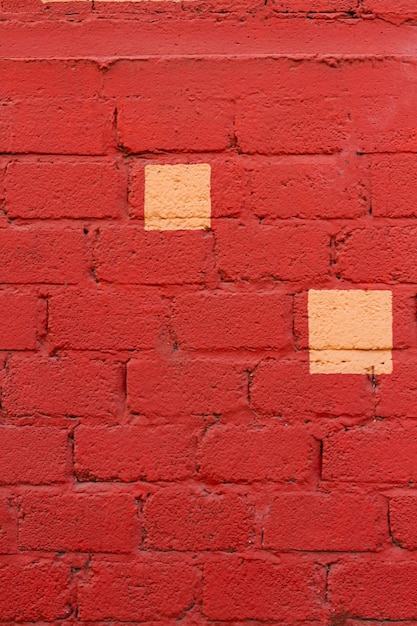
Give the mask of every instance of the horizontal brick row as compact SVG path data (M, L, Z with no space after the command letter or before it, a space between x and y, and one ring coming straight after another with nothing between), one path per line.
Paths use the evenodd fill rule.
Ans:
M75 468L78 480L121 481L169 481L201 476L206 482L250 482L262 480L302 482L314 475L319 453L316 440L299 426L270 426L259 428L229 425L212 426L203 437L201 428L190 425L175 425L139 426L80 426L75 433ZM417 427L413 422L399 423L381 421L328 434L323 440L322 476L324 480L346 483L390 483L405 485L416 480ZM70 470L69 449L67 432L57 427L15 426L0 426L0 438L4 452L0 472L0 484L46 484L65 481ZM413 499L397 506L413 507Z
M237 216L246 208L260 218L356 218L371 211L374 216L392 218L415 217L416 213L412 191L415 187L417 160L415 155L398 155L361 157L351 160L325 156L268 158L257 158L252 161L242 158L209 155L156 158L158 163L170 163L201 160L211 165L212 217ZM128 189L131 217L143 218L144 186L144 168L149 161L135 160L129 171L129 181L122 165L117 161L81 158L68 160L57 157L41 160L21 159L0 165L0 180L4 179L5 208L9 218L37 219L82 218L121 218L128 209L126 199Z
M24 63L5 61L0 69L0 76L5 73L4 89L8 98L2 108L1 152L99 155L118 145L133 153L160 151L220 151L229 148L236 138L240 149L249 154L329 154L353 147L359 152L382 152L415 151L416 147L413 120L415 86L417 79L414 65L391 61L380 64L361 62L341 64L336 74L326 62L306 61L295 67L286 59L215 60L171 59L164 60L121 60L102 71L95 65L84 61L33 63L32 67L24 67ZM397 115L374 116L375 109L387 110L394 107ZM34 72L39 72L44 79L34 84ZM114 133L114 115L117 108L117 127ZM399 93L408 93L408 98L399 98ZM167 108L164 98L171 103Z
M202 415L232 413L251 407L264 416L280 416L301 422L301 415L332 415L373 416L376 409L381 417L406 416L415 418L414 388L415 374L415 359L411 360L407 350L395 355L395 367L392 375L378 378L376 389L371 378L364 376L330 374L325 376L310 376L306 354L300 359L266 359L254 365L241 356L237 361L227 356L197 356L181 353L170 359L147 356L131 358L126 367L109 356L80 353L63 354L48 357L29 354L14 354L8 358L6 369L2 371L3 387L3 409L11 415L24 416L35 414L100 417L109 421L119 420L125 407L125 385L127 384L127 408L131 413L172 417L184 414ZM305 407L305 398L297 392L301 387L310 400Z
M273 560L245 559L231 555L219 556L204 564L204 572L187 556L154 554L150 553L122 561L98 556L93 558L83 581L78 586L80 619L96 622L100 620L141 621L180 616L193 602L203 584L203 611L209 620L301 620L319 619L325 615L326 574L323 566L293 559L289 562L280 563ZM417 618L417 598L412 582L416 574L416 563L401 561L394 562L368 557L356 561L348 558L331 566L328 581L328 605L334 615L346 613L362 615L362 619L400 621L412 620ZM70 583L70 570L67 564L45 558L34 564L28 557L21 557L12 562L7 556L0 559L0 578L5 592L0 601L0 615L3 621L19 616L19 621L53 620L68 617L73 600ZM374 592L369 594L369 584Z
M232 292L226 289L182 290L166 297L166 292L158 286L102 286L90 283L89 287L65 287L40 289L23 286L11 286L0 288L0 350L38 350L40 341L46 338L53 348L72 350L156 350L173 333L178 347L185 351L204 350L249 350L259 349L281 351L288 355L293 353L293 343L300 350L309 349L308 310L308 290L292 295L282 288L249 290L245 287ZM394 349L416 348L417 343L414 322L415 297L413 288L392 288L393 302Z
M297 493L276 495L262 513L255 511L262 500L262 494L249 490L245 493L235 493L229 488L210 492L200 487L190 488L180 484L162 489L149 496L141 510L136 505L133 495L113 489L103 492L103 486L81 493L67 493L30 489L16 497L0 501L0 516L2 527L0 546L0 554L15 554L19 551L131 553L138 549L165 551L243 551L253 546L283 552L315 551L362 552L373 551L389 543L387 510L384 501L377 498L343 493ZM416 538L415 522L416 498L410 494L390 499L390 512L392 540L410 550L415 549ZM262 537L256 519L259 515L262 521Z
M415 283L417 278L413 254L417 239L417 229L411 225L397 226L379 225L363 227L347 227L338 231L327 223L265 224L241 223L237 220L221 220L213 224L213 232L209 233L195 231L167 232L145 232L142 226L102 226L96 234L97 241L88 245L87 237L82 228L66 227L25 226L0 229L0 279L1 283L22 284L44 283L59 284L77 284L88 279L92 269L98 281L131 284L165 285L174 284L203 284L220 278L227 281L258 281L267 279L293 282L307 287L328 280L330 272L351 283L378 283L382 284ZM331 261L331 237L335 239L335 258ZM374 254L366 254L371 247Z

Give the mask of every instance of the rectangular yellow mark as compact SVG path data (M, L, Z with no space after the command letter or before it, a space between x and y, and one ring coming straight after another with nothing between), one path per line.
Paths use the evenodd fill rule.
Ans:
M308 310L310 365L310 374L348 373L353 374L390 374L392 370L393 324L392 315L392 292L384 290L310 290L308 296Z
M190 230L209 229L211 222L211 209L210 186L211 169L209 164L183 164L173 165L161 164L145 166L145 193L144 208L145 230Z

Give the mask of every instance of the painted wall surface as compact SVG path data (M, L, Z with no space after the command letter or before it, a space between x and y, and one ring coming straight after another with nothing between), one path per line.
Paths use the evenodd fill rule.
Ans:
M0 624L148 626L340 626L417 625L417 7L416 0L225 0L164 2L0 0Z

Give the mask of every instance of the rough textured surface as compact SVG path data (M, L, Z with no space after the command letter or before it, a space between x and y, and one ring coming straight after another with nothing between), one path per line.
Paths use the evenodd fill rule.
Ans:
M415 0L47 0L0 0L0 626L417 626L417 245L417 5Z

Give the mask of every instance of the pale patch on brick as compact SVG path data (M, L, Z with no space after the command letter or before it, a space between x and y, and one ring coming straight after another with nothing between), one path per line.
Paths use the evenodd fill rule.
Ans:
M211 220L210 177L211 166L207 164L191 164L165 165L149 165L145 167L145 202L144 206L145 230L190 230L209 229Z
M310 374L344 373L357 374L388 374L392 372L392 292L383 290L310 290L308 296L309 341L310 355Z

